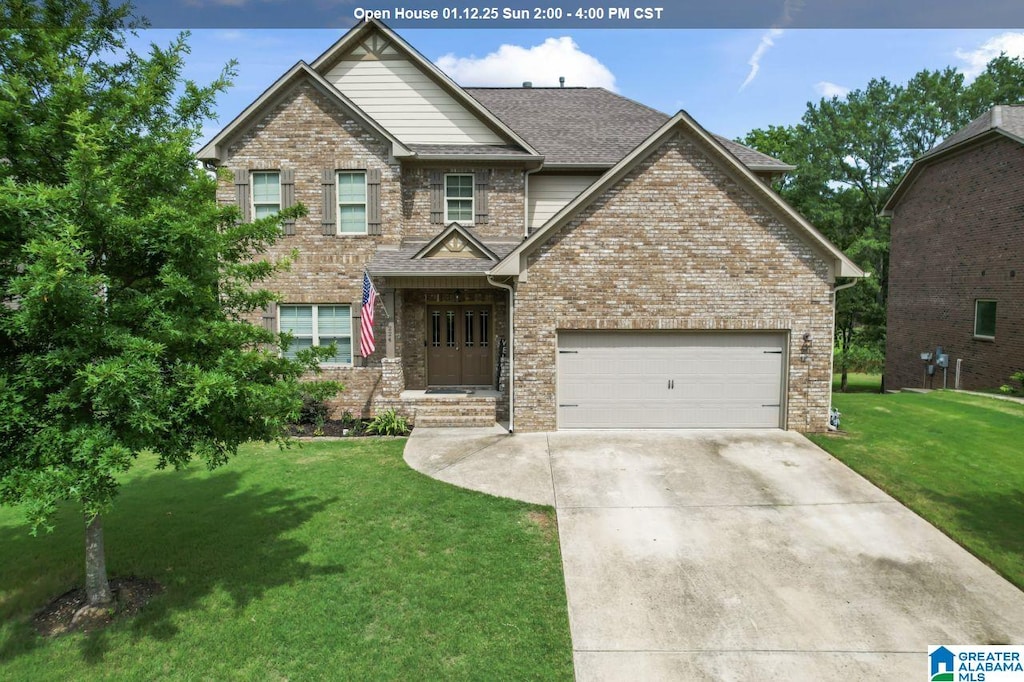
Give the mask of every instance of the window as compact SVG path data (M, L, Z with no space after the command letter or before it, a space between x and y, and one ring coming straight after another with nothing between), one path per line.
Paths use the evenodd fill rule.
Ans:
M366 203L366 173L362 171L342 171L337 173L338 218L339 232L343 234L365 234L367 230Z
M975 313L974 336L981 338L992 339L995 337L996 315L996 302L991 300L980 300L976 300Z
M253 172L252 178L253 216L257 219L263 218L278 213L281 207L280 174L275 171L271 172Z
M462 224L472 224L474 217L473 195L474 189L474 175L445 175L445 223L456 221Z
M325 346L335 342L337 349L335 355L323 362L331 364L352 364L352 323L349 305L280 305L279 310L279 327L281 332L290 332L294 338L284 356L294 358L298 351L313 346Z

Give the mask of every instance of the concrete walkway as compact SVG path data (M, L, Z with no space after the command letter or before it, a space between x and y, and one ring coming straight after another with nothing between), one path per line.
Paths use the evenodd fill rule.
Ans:
M415 429L404 458L413 468L454 485L556 507L577 680L787 680L924 679L928 644L1019 644L1024 642L1024 594L927 523L798 434L775 431L580 431L510 436L496 429Z

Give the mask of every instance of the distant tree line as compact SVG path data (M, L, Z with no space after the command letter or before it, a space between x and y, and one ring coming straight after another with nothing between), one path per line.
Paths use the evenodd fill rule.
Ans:
M883 78L870 80L866 86L844 95L808 103L800 124L754 129L738 141L797 167L775 186L778 192L861 267L872 274L870 279L838 294L836 326L837 371L842 373L842 387L845 391L848 371L880 368L884 358L889 249L889 219L880 215L882 208L914 160L995 105L1024 102L1024 59L1002 55L989 62L983 73L970 83L956 69L922 70L901 86Z

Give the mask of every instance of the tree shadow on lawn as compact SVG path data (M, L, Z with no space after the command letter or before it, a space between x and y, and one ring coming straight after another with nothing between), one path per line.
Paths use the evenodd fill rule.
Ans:
M216 592L229 594L237 613L273 588L295 584L317 576L344 573L342 565L313 565L302 560L310 548L295 537L295 531L338 500L315 498L285 487L265 488L241 487L242 475L228 470L203 475L184 472L155 472L125 483L112 510L104 519L108 575L154 578L166 588L135 617L79 637L83 661L99 665L109 649L111 632L130 628L134 639L172 640L179 631L173 622L176 613L202 609L201 601ZM0 644L0 663L47 644L34 630L26 607L40 609L63 591L84 583L84 525L76 509L68 508L60 512L55 533L31 538L27 525L0 526L0 544L8 558L0 562L0 595L7 595L0 605L0 620L21 621L8 629L11 636ZM47 572L73 576L73 584L66 584L55 593L39 593L40 576ZM74 557L76 572L69 573L67 558Z
M1024 557L1024 491L996 492L972 496L954 496L931 491L928 496L950 509L960 528L979 540L994 554L1002 554L1017 558ZM1024 591L1024 572L1012 565L994 563L991 557L979 557ZM978 554L981 548L967 546L972 552ZM954 539L966 546L965 542L954 534Z

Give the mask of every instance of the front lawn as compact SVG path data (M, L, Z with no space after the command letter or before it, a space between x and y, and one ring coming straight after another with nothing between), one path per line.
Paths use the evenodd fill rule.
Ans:
M849 372L847 379L847 393L858 393L869 392L878 393L881 389L881 374L870 374ZM841 383L841 374L837 373L833 375L832 391L836 392L840 391Z
M927 394L833 394L833 403L842 413L841 429L848 435L811 435L812 440L947 534L1024 590L1024 405L996 399L938 391Z
M362 439L311 443L282 452L274 446L254 446L218 471L156 472L148 459L131 472L113 511L105 520L108 568L111 575L153 577L166 587L139 615L91 635L73 634L49 640L33 631L31 616L51 598L83 582L82 525L74 508L62 510L55 533L31 538L18 510L0 509L0 679L39 680L213 679L217 680L400 679L573 679L572 655L554 511L455 488L410 470L401 459L404 440Z

